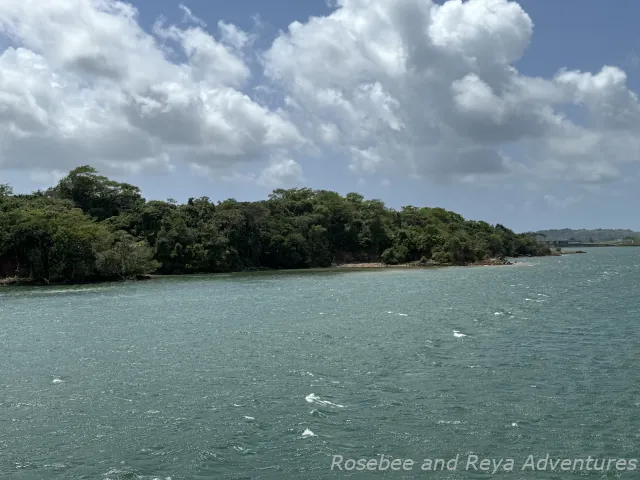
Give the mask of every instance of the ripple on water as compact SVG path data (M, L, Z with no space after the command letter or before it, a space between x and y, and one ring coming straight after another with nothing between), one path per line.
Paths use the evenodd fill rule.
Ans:
M40 294L34 289L0 291L0 363L3 367L0 389L0 472L15 480L85 478L109 479L258 478L337 478L329 468L334 454L357 458L386 454L402 458L447 457L474 452L491 457L526 458L531 452L567 457L598 455L632 458L636 452L640 426L637 411L640 395L636 289L639 282L640 249L603 249L610 252L531 260L531 268L412 270L340 274L270 275L165 281L98 287L91 291ZM526 478L545 478L540 471ZM453 337L452 329L469 337Z

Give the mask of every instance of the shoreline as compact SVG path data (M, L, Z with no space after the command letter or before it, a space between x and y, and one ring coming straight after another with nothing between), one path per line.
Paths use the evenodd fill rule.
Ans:
M299 272L322 271L328 272L333 271L339 271L397 269L406 269L411 268L428 269L493 266L521 266L526 264L521 259L535 257L518 257L510 259L502 258L492 258L461 265L455 264L442 264L431 261L425 263L413 262L393 265L380 262L359 262L335 264L329 267L318 267L282 270L278 269L261 269L227 272L196 273L182 274L150 274L140 275L136 278L124 279L89 280L74 282L38 282L31 279L7 278L0 278L0 287L33 287L62 286L94 285L98 284L136 282L172 278L178 278L192 276L210 276L254 273ZM566 252L560 254L555 252L545 256L560 256ZM565 253L587 253L585 252L577 251Z
M398 264L385 264L381 262L371 262L349 263L337 264L331 267L334 269L352 269L350 268L367 269L410 268L437 268L460 267L494 266L507 266L516 264L506 259L493 258L461 265L457 264L443 264L430 261L425 263L413 262Z

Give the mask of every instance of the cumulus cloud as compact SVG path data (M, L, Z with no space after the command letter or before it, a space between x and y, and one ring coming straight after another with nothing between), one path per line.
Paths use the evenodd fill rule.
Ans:
M284 158L275 160L261 172L257 179L257 184L272 188L295 185L305 181L301 167L295 160L288 158Z
M598 73L562 71L552 78L527 77L512 65L523 56L532 38L533 22L517 3L504 0L450 0L442 5L422 0L377 1L367 0L340 0L333 14L291 24L288 31L280 35L265 56L266 74L285 90L291 111L300 125L310 125L303 133L319 144L346 154L353 170L365 172L400 167L425 176L456 176L463 178L482 173L501 174L513 169L546 176L560 169L569 180L595 182L610 180L619 175L617 164L638 160L640 138L630 133L640 126L638 97L627 86L624 71L607 65ZM518 145L530 152L527 166L505 162L505 151ZM584 124L577 124L564 112L569 104L585 109ZM552 163L557 169L544 169Z
M236 170L214 168L195 163L191 163L189 166L193 174L210 178L210 179L245 184L252 184L273 189L275 188L294 187L299 186L306 181L301 165L291 158L281 157L273 157L267 166L260 171L256 172L251 171L247 172Z
M2 167L21 168L67 169L88 162L129 172L147 168L169 169L173 162L183 159L204 165L226 166L255 161L265 161L282 150L293 150L304 142L297 128L280 113L255 102L241 90L252 74L242 58L199 25L186 27L157 23L151 33L141 29L135 8L119 1L103 0L7 0L0 3L0 32L11 39L16 46L5 49L0 55L0 160ZM227 30L223 37L237 43L243 38L238 29ZM182 9L192 22L195 18L187 8Z
M314 154L316 162L333 161L332 167L354 174L354 180L374 173L405 172L408 178L471 182L487 176L523 176L599 185L622 177L640 157L640 106L636 93L629 89L625 71L608 65L595 72L563 70L548 78L525 76L514 67L533 39L534 23L518 3L506 0L449 0L441 5L429 0L338 0L331 14L294 23L278 34L266 52L256 50L256 36L216 18L211 29L186 6L179 4L177 24L160 19L150 28L142 28L136 7L117 0L3 0L0 4L0 34L12 43L0 55L0 167L59 172L87 162L102 168L132 173L150 169L169 171L182 164L217 178L242 179L267 187L300 182L304 178L299 156ZM568 113L577 107L579 118Z

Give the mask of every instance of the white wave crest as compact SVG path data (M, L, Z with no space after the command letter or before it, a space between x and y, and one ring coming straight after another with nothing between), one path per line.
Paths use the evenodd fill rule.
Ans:
M327 400L324 400L320 398L320 397L313 393L311 393L305 397L305 399L308 403L312 403L317 404L322 406L326 406L340 408L344 408L344 406L339 404L336 404Z

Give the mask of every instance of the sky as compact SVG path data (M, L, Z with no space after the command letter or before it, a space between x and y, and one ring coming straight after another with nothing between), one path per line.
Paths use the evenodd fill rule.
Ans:
M395 208L410 205L447 208L472 219L500 223L520 232L551 228L640 228L637 212L640 156L640 31L636 27L640 4L634 0L573 2L485 0L456 1L408 0L183 0L139 0L129 3L111 0L1 0L0 5L0 183L10 183L18 193L52 186L71 169L88 163L113 179L138 185L147 199L234 198L241 201L264 199L275 188L309 187L346 193L356 191Z

